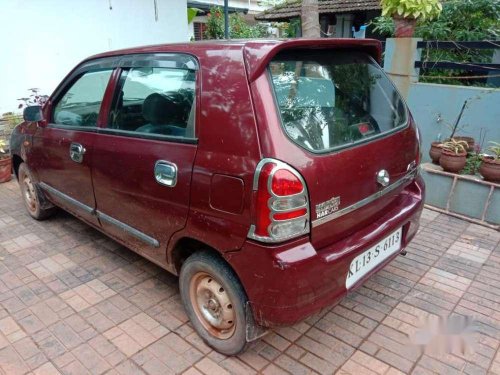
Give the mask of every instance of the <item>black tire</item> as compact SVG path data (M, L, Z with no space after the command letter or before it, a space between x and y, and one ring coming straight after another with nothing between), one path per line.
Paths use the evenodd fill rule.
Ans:
M25 163L21 163L18 170L18 179L22 195L23 201L28 212L31 217L37 220L44 220L54 215L57 209L48 201L43 193L35 183L31 173L28 167Z
M255 325L251 311L247 307L247 297L234 271L219 257L207 251L201 251L193 254L185 261L181 268L179 281L181 297L188 316L194 328L205 343L220 353L227 355L235 355L245 350L248 344L246 336L247 328L252 329ZM225 310L220 315L230 314L228 319L234 318L234 327L225 331L215 327L205 319L198 301L204 297L194 300L194 290L204 290L200 294L208 293L219 307L213 311L209 308L205 308L206 313L215 314L219 311ZM213 287L219 285L224 292L211 294L211 290L206 292L203 286ZM225 306L221 307L228 299L230 303ZM203 278L198 283L199 277ZM198 289L194 286L198 284ZM227 320L224 324L232 320ZM210 285L211 281L215 284Z

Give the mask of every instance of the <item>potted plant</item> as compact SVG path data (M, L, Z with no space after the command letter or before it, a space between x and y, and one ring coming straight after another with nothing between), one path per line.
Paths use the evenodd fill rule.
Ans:
M452 139L442 144L442 153L439 162L440 166L446 171L454 173L457 173L465 167L466 161L467 151L466 151L468 144L464 141L458 141L453 138Z
M463 127L460 128L458 127L463 114L466 108L467 108L468 100L465 100L462 106L458 116L453 125L446 122L445 121L445 125L450 129L450 136L444 141L446 142L452 139L456 141L463 141L467 144L466 149L467 152L470 153L474 152L476 144L474 137L464 136L456 136L455 133L460 130L463 130ZM441 142L432 142L429 154L431 158L433 163L439 164L439 159L441 155ZM442 119L439 120L442 121Z
M438 141L435 141L431 143L431 146L429 151L429 155L432 161L432 163L437 164L439 164L440 156L441 158L442 148L442 143Z
M494 142L489 142L493 145L487 149L493 153L493 156L487 155L483 155L482 162L479 171L485 180L497 183L500 183L500 143Z
M382 10L382 16L392 16L395 26L395 37L413 37L415 29L416 23L418 19L427 20L437 18L441 12L442 6L438 0L381 0Z
M11 173L12 169L11 160L10 154L6 151L6 142L5 140L0 138L0 183L10 181L11 177Z

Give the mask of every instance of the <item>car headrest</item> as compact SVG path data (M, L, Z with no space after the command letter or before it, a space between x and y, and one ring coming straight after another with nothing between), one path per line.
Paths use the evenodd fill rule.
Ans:
M153 93L146 97L143 103L142 110L142 114L145 120L155 125L160 124L166 124L170 117L170 113L174 110L175 104L166 97L162 95L157 93Z
M177 126L186 127L191 105L188 98L183 94L175 92L168 92L164 94L154 93L147 96L143 104L142 111L144 119L154 125L163 125L172 124Z

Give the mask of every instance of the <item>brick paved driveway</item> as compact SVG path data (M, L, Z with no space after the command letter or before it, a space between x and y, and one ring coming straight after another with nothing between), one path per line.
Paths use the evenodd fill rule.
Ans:
M409 249L407 257L400 257L336 307L294 327L281 329L268 335L240 357L228 358L212 351L202 343L189 324L180 302L176 278L65 213L45 222L35 222L25 213L16 182L0 185L0 374L7 374L82 374L86 373L135 374L164 374L185 372L191 374L255 373L276 374L288 372L296 374L311 373L396 374L400 372L420 374L435 373L500 374L500 233L429 211L424 213L421 231ZM430 350L423 353L408 345L407 333L412 333L429 314L450 314L474 316L477 329L475 354L463 356L439 354Z

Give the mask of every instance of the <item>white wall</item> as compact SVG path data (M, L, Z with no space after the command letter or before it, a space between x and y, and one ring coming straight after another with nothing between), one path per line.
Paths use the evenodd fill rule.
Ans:
M110 50L143 45L184 41L188 41L187 9L186 0L157 0L157 21L155 15L154 0L1 0L0 11L1 16L0 29L0 115L5 112L18 110L16 98L29 96L27 89L34 87L40 88L42 94L50 94L70 70L79 62L90 55Z
M258 4L259 0L228 0L228 6L237 8L248 9L249 14L261 12L267 8ZM224 0L193 0L200 3L218 6L223 7L224 5Z

